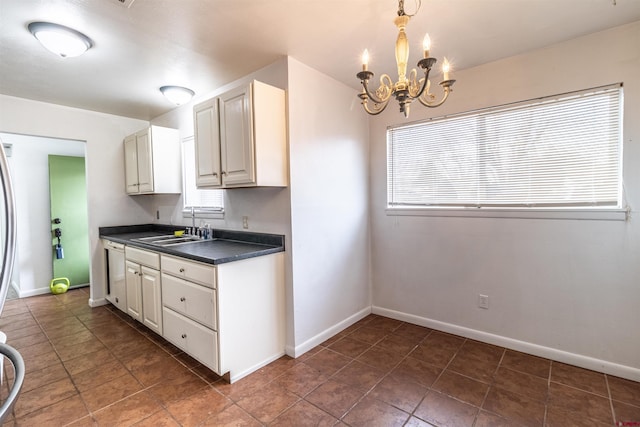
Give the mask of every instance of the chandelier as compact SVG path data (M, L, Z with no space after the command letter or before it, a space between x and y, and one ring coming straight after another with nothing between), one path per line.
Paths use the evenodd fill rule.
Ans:
M398 101L401 113L408 118L410 105L417 98L421 104L433 108L442 105L448 97L456 80L449 78L450 65L445 57L443 64L443 80L439 83L445 92L440 100L436 100L436 96L430 92L429 72L438 60L429 56L430 42L428 34L426 34L423 43L424 57L416 64L424 72L424 76L418 80L416 68L412 69L408 77L406 76L409 53L409 46L405 29L411 17L415 15L407 15L404 10L404 0L399 0L397 16L394 21L399 31L395 46L395 52L398 74L398 80L394 84L389 75L383 74L380 78L380 86L372 93L369 87L369 81L375 74L368 70L369 54L365 48L362 58L362 71L356 74L364 89L358 95L366 112L372 115L377 115L385 109L392 97Z

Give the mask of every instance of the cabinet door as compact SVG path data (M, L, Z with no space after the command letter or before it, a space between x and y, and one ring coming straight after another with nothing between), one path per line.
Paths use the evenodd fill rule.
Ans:
M143 193L154 192L153 167L152 142L152 135L150 130L146 129L136 134L136 146L138 166L138 176L139 192Z
M143 308L142 312L144 324L159 334L162 334L162 317L161 284L159 271L145 267L141 267L141 277L142 299Z
M125 163L125 176L126 192L129 194L134 194L139 192L138 167L138 159L136 139L136 135L131 135L124 139Z
M223 185L229 186L255 183L255 157L253 136L253 122L251 105L252 99L251 89L252 85L250 84L227 92L219 97L220 119L221 157L222 179Z
M194 107L195 147L195 151L196 187L213 187L221 185L220 154L220 140L219 127L218 104L217 97Z
M127 303L127 313L135 319L141 321L142 321L142 304L141 281L141 269L138 264L126 261L125 281L126 285Z

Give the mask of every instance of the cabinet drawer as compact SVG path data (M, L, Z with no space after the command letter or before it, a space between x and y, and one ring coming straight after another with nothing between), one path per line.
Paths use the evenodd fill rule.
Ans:
M132 247L126 245L125 250L125 258L128 260L150 267L154 269L159 270L160 266L160 258L158 253L147 251Z
M163 310L164 332L164 337L168 340L205 365L219 374L218 359L218 348L217 333L165 307Z
M162 255L162 271L188 280L196 282L208 287L212 288L216 287L215 283L216 275L214 266L193 262L178 258Z
M164 305L210 328L217 330L216 321L217 315L215 290L162 273L162 300Z

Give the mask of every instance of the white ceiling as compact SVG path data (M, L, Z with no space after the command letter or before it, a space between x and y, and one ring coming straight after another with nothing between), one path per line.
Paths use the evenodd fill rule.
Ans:
M197 93L206 93L288 55L357 89L359 83L355 76L360 69L360 54L366 46L371 54L371 71L396 75L393 48L397 30L393 24L397 8L397 0L135 0L129 9L116 0L0 0L0 93L147 120L174 108L157 90L162 85L180 85L189 87ZM423 34L428 31L433 43L432 55L440 59L446 55L457 69L467 68L622 24L640 20L640 0L422 0L421 10L410 22L407 30L412 50L410 65L418 62ZM87 34L94 42L94 47L82 57L62 59L48 52L34 39L26 28L28 23L41 20L66 25ZM415 11L417 0L404 0L407 13ZM598 52L594 52L594 66L601 66L597 60Z

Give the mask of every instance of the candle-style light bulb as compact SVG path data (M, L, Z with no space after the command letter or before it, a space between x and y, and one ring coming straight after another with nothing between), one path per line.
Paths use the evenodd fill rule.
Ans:
M443 79L444 81L449 80L450 64L446 57L445 56L442 68L443 74Z
M428 34L425 34L423 41L424 58L428 58L430 53L431 40Z
M369 53L367 49L365 49L362 55L362 63L363 71L367 71L368 69L369 57Z

